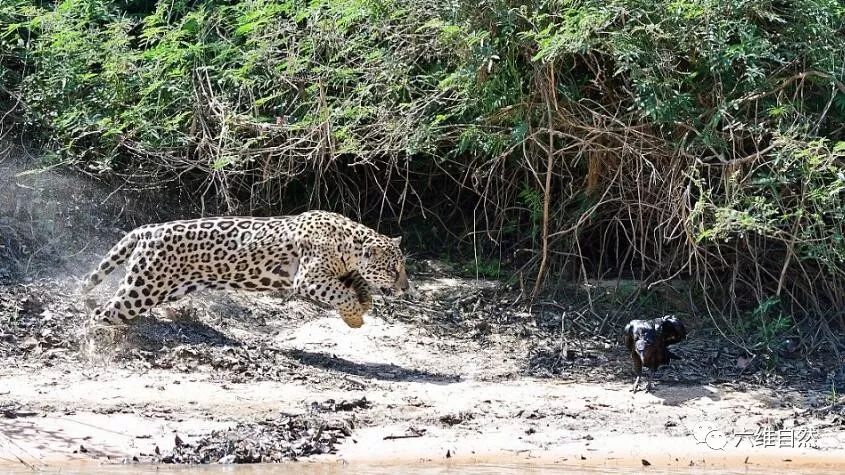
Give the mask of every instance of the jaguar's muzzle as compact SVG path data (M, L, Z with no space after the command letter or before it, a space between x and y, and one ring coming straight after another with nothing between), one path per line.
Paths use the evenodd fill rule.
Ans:
M410 286L409 281L406 274L403 269L399 274L397 278L392 287L383 287L380 289L383 294L390 296L399 296L407 292Z

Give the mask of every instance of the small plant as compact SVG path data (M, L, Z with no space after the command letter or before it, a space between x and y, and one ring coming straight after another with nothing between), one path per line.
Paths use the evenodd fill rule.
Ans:
M830 390L826 398L828 403L834 405L841 403L839 401L841 396L838 394L837 389L835 378L831 378L831 385Z
M532 246L536 246L540 231L540 224L542 219L543 209L543 197L538 191L525 184L520 192L519 196L523 203L527 208L529 212L531 226L531 230L530 234L531 238Z
M502 277L502 273L501 262L497 260L487 259L480 259L471 263L470 263L464 267L465 272L470 274L477 278L494 279L498 279Z
M751 351L766 351L772 355L776 355L773 350L780 336L795 325L793 319L789 316L784 314L780 309L780 299L773 297L761 302L743 321L743 332L753 341L749 348Z

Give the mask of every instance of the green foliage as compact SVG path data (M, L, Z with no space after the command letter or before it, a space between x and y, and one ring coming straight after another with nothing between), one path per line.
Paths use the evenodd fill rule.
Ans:
M475 278L492 279L500 279L503 275L501 263L500 261L492 259L478 259L463 266L463 271L468 275Z
M335 151L359 155L385 151L371 142L391 140L391 148L406 149L407 130L420 120L412 116L396 117L393 111L413 108L417 96L408 73L429 60L426 44L435 38L422 38L419 46L390 42L399 27L405 30L419 21L417 11L403 10L408 4L359 1L335 2L272 1L214 2L158 2L152 11L130 16L116 4L91 0L64 0L54 9L40 10L28 20L8 27L38 29L38 36L31 49L34 70L19 86L37 122L57 138L57 145L73 156L100 161L105 167L126 153L120 146L130 140L134 147L148 153L199 146L203 137L191 132L195 120L202 119L210 138L223 139L224 149L210 158L213 170L239 165L231 156L237 150L265 147L273 138L255 136L256 125L271 124L283 116L294 133L304 137L329 124Z
M841 395L842 394L838 393L835 379L831 378L830 387L830 392L826 395L826 399L829 404L840 404Z
M727 186L732 191L716 195L702 186L700 190L701 196L689 221L697 227L697 241L706 242L745 240L757 235L781 241L787 244L794 243L794 251L801 262L813 262L826 268L830 275L842 276L845 269L845 243L843 237L845 226L845 148L841 142L832 145L823 139L809 141L791 137L780 136L774 142L775 148L766 164L755 169L750 173L743 173L738 170L729 176Z
M521 189L519 196L522 201L527 208L529 212L531 227L531 232L532 244L536 244L539 234L540 226L543 214L543 197L538 191L526 185Z
M558 77L563 95L574 100L591 95L587 74L579 65L604 68L609 80L627 87L630 103L643 120L671 127L682 121L699 132L675 137L686 147L728 147L720 137L725 126L752 114L749 98L781 86L800 57L802 68L841 78L843 5L836 0L801 1L787 8L769 0L651 0L506 2L500 1L443 3L424 0L244 1L106 2L91 0L61 0L54 8L36 1L17 0L1 8L5 45L21 30L36 36L25 48L30 71L19 87L31 110L30 118L56 138L56 144L76 156L90 154L107 163L122 154L121 141L129 139L150 151L193 146L202 139L190 133L191 123L212 98L218 109L213 131L233 130L227 149L260 148L269 142L244 135L246 125L274 123L276 117L290 118L289 128L303 137L328 124L339 152L363 156L450 149L456 155L496 156L522 140L533 115L525 106L536 68L551 62L561 65ZM768 115L754 112L748 127L770 127L785 133L798 121L808 123L825 108L830 95L808 94L799 108L788 97L768 98ZM845 113L845 99L841 93L832 104L838 117ZM806 78L823 90L832 83L823 76ZM833 128L835 116L829 112L822 125Z
M743 333L750 336L752 343L749 349L753 351L766 351L771 352L785 332L791 328L794 324L793 319L789 316L784 314L780 308L780 300L777 298L768 298L760 303L743 321Z

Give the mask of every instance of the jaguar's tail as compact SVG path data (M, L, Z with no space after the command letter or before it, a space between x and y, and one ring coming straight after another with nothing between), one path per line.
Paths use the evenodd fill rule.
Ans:
M106 276L112 272L116 267L126 261L136 247L139 237L136 231L131 231L122 238L108 253L103 259L96 270L89 275L81 289L83 294L88 292L102 282Z

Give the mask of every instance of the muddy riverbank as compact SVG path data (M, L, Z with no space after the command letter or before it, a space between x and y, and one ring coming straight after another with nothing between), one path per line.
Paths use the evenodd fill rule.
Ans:
M1 288L0 297L4 317L0 342L0 459L5 465L44 468L78 465L265 462L344 463L545 463L583 466L656 467L831 467L845 462L845 409L823 383L806 377L814 368L809 361L769 373L761 368L738 375L735 356L704 330L692 330L689 342L678 349L684 359L659 373L654 393L630 393L631 366L621 346L611 338L564 338L542 319L555 318L551 312L533 312L507 303L513 295L497 283L455 278L432 264L418 264L417 294L399 301L380 301L362 329L348 329L335 314L305 302L264 294L204 293L163 309L110 339L94 338L85 325L87 311L70 280L41 280ZM93 298L105 298L109 285ZM787 371L804 372L794 380Z

